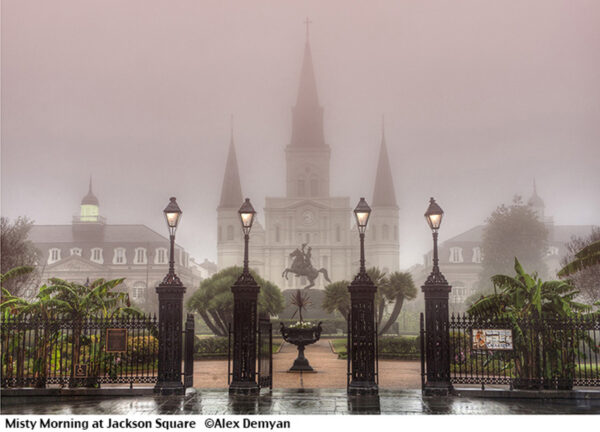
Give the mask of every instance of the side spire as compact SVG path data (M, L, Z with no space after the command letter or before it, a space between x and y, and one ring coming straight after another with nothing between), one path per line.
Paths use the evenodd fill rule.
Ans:
M233 115L231 115L231 134L230 143L222 186L219 208L239 208L243 200L242 198L241 185L239 174L236 154L234 142L233 127Z
M391 168L389 160L385 138L385 128L384 119L382 116L382 137L378 163L374 191L373 196L372 207L398 207L397 204L396 197Z

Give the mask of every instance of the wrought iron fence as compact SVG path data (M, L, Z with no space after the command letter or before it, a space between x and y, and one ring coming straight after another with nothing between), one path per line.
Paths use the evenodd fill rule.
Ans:
M564 318L559 317L540 320L477 319L466 315L451 315L449 326L450 380L454 384L494 385L507 385L511 388L548 389L569 389L580 386L600 386L600 316Z
M268 388L272 389L273 383L272 368L273 370L272 355L273 348L272 345L272 324L267 316L266 318L260 318L258 325L258 383L260 388Z
M48 319L39 315L22 315L3 318L0 322L0 357L1 387L34 387L43 388L50 385L77 387L97 387L101 384L112 383L126 384L143 383L156 383L158 374L158 323L156 317L145 316L135 317L122 316L113 318L89 317L79 320L66 317L55 317Z

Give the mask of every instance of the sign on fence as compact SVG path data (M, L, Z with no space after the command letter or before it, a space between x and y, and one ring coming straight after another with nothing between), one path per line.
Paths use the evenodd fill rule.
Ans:
M127 349L127 329L123 328L110 328L106 330L106 352L125 352Z
M513 348L512 329L472 329L472 349L477 350L512 350Z

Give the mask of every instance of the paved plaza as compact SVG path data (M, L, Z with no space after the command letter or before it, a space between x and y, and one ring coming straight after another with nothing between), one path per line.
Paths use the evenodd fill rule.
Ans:
M112 398L71 398L58 400L46 398L29 398L9 404L3 403L2 414L59 414L63 415L84 414L138 415L189 414L215 415L236 414L315 414L320 415L343 414L502 414L600 414L600 400L546 400L488 399L461 397L422 397L420 390L381 390L379 398L350 399L347 395L345 389L315 389L309 390L287 389L277 389L270 392L264 390L259 397L230 397L225 389L216 390L191 390L184 396L143 396Z
M288 343L284 343L279 352L273 355L273 378L274 388L290 389L337 388L346 388L347 361L338 358L332 350L328 340L320 340L316 343L306 347L305 355L316 373L292 373L288 371L297 355L297 347ZM379 360L380 384L382 388L397 389L420 389L420 363L412 361ZM227 388L227 362L220 360L195 361L194 370L194 387L214 389L221 388Z

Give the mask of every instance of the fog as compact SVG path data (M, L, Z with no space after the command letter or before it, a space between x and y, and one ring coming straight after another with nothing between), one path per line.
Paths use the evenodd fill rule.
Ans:
M291 138L291 107L295 102L306 34L304 20L310 17L310 41L320 101L324 109L325 138L331 149L331 195L351 197L351 204L372 196L381 134L381 117L385 115L386 138L400 212L401 268L420 262L432 241L423 214L432 195L447 213L440 234L441 241L481 223L499 204L511 202L514 193L529 198L534 177L548 214L559 224L600 224L600 1L532 0L426 2L414 1L288 1L2 0L1 214L12 218L24 214L40 224L70 224L92 175L101 213L110 223L145 224L166 235L162 210L174 195L184 213L176 240L196 258L216 260L216 213L230 135L230 114L234 116L234 133L243 194L250 197L261 217L265 196L285 196L285 148Z

